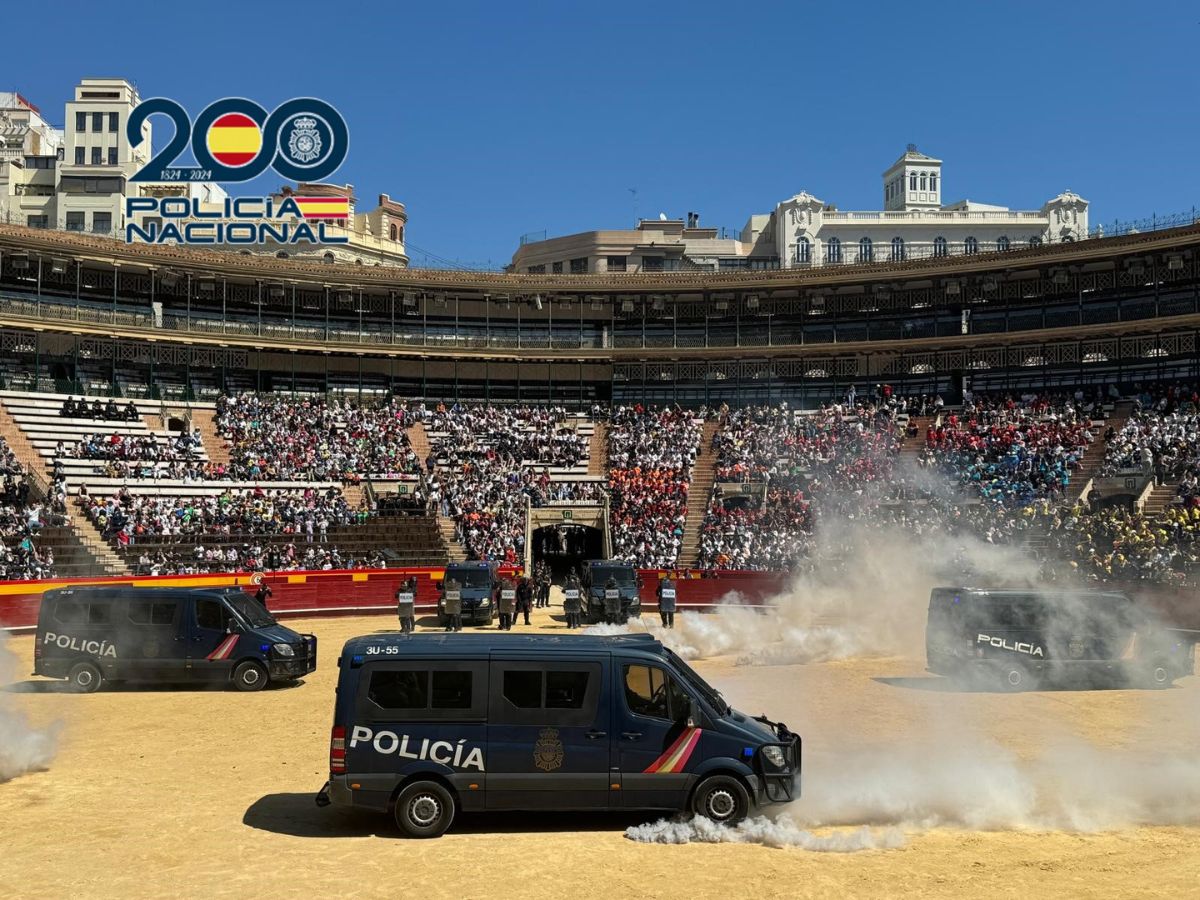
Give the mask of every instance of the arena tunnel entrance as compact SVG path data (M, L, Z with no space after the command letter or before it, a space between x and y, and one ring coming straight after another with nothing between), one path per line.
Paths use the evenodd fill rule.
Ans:
M581 570L582 561L589 559L603 559L608 557L610 544L608 529L607 502L590 504L529 508L526 535L526 567L529 572L537 562L544 561L550 568L554 583L560 584L571 569Z
M567 523L545 525L534 530L531 554L533 563L544 561L549 565L554 583L561 583L572 568L580 573L583 560L605 558L603 531L592 526Z

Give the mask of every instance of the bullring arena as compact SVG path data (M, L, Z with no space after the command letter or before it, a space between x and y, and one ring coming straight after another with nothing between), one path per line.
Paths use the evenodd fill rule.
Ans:
M609 891L652 896L995 896L1037 891L1065 896L1188 896L1198 876L1197 679L1187 674L1168 689L967 689L925 672L924 623L931 587L962 582L1041 589L1109 588L1178 629L1198 628L1200 229L1190 220L1174 227L959 255L797 270L554 275L401 270L129 245L98 237L0 225L0 429L6 473L0 623L10 630L0 707L8 736L42 743L0 786L5 835L0 881L21 896L232 895L264 890L472 897ZM437 841L401 840L386 821L316 808L313 797L327 777L336 651L348 637L395 627L393 595L401 578L416 575L420 629L439 628L436 603L448 563L485 559L550 582L551 607L535 610L531 630L559 634L563 577L585 560L612 558L639 570L642 618L618 628L655 630L742 710L783 720L804 738L803 798L733 831L612 814L464 815ZM88 583L272 588L271 609L319 638L320 666L300 684L255 693L120 686L80 695L33 672L33 628L43 590ZM671 633L657 628L655 587L666 572L679 577L679 622Z

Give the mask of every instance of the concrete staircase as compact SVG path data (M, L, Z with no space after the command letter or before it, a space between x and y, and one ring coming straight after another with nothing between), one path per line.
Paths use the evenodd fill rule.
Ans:
M1103 465L1107 447L1101 434L1097 434L1093 443L1089 445L1082 458L1079 467L1071 472L1071 489L1068 496L1071 501L1078 500L1089 483ZM1133 410L1133 403L1128 400L1115 404L1113 412L1105 419L1104 430L1111 426L1119 433L1124 426Z
M423 422L416 422L408 427L407 434L413 450L423 469L426 459L431 451L431 446L425 426Z
M1179 480L1173 480L1164 485L1153 487L1140 507L1140 512L1150 518L1155 518L1163 512L1174 497L1178 488Z
M6 407L0 402L0 436L5 440L17 459L28 472L36 473L38 482L46 482L50 473L45 458L41 456L13 418Z
M699 451L692 473L682 546L676 565L682 568L695 567L698 561L700 537L715 478L715 468L717 454L712 445L713 439L719 428L717 420L708 420L703 424Z
M447 551L447 555L450 562L466 562L467 556L464 546L457 540L454 518L438 515L437 517L439 530Z
M72 511L72 521L77 539L94 561L97 575L125 575L132 573L121 557L103 537L100 531L88 517L77 508Z
M594 424L594 430L590 439L588 470L588 475L605 475L607 471L607 425L597 420Z
M227 465L230 461L231 457L224 439L217 433L215 409L192 409L191 414L192 427L199 430L203 446L209 461L214 464L221 463Z
M365 497L365 490L362 484L343 483L341 490L342 494L348 505L351 509L356 510L361 506Z
M900 443L899 452L899 459L914 463L917 461L926 447L926 437L927 431L936 421L936 416L910 416L908 424L916 426L917 432L912 438L906 434Z

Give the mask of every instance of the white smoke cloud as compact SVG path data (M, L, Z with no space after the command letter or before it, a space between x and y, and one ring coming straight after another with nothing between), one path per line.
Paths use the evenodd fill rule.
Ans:
M46 769L56 755L59 726L55 724L45 728L34 727L20 710L12 709L6 694L0 690L0 784L27 773ZM6 647L6 636L0 629L0 686L11 683L17 664L16 656Z
M897 828L873 829L862 827L821 835L802 829L786 814L777 817L757 816L746 819L734 826L721 825L701 816L687 820L663 820L628 828L625 834L630 840L646 843L673 844L700 843L738 843L759 844L776 848L795 848L816 852L831 852L844 853L875 849L891 849L904 845L904 834Z

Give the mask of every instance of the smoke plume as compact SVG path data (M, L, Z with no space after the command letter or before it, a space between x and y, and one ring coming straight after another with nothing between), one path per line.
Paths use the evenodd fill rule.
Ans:
M904 835L898 828L874 829L864 827L818 835L800 828L787 814L772 818L759 816L746 819L735 826L723 826L701 816L688 820L664 820L628 828L625 835L636 842L668 844L705 843L752 843L777 848L796 848L817 852L852 852L874 849L890 849L904 845Z
M0 691L0 784L29 772L45 770L56 755L58 726L54 725L44 729L33 726L22 712L11 708L5 694ZM4 632L0 629L0 686L10 684L17 669L17 658L7 647Z

